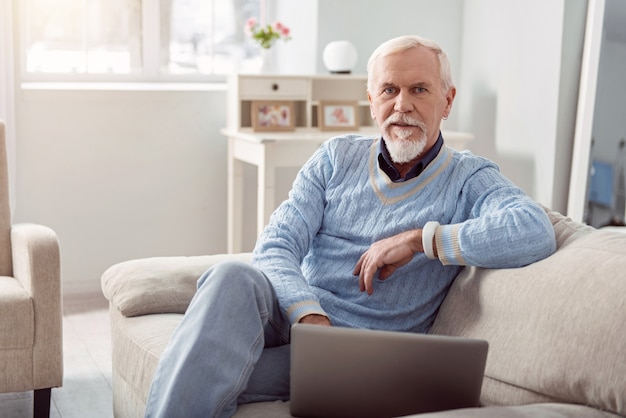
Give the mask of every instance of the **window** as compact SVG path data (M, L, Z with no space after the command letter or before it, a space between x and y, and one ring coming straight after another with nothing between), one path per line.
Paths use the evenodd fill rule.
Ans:
M26 14L26 72L31 73L127 73L141 71L141 6L137 0L98 0L94 1L80 0L55 1L51 0L28 0Z
M258 17L261 11L261 0L27 0L21 3L23 34L23 71L25 79L86 79L139 80L206 79L238 71L250 70L259 65L259 47L245 37L243 27L249 17Z

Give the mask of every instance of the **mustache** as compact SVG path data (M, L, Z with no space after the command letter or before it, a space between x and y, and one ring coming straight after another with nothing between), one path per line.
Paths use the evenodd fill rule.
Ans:
M427 128L425 124L421 121L406 114L394 113L384 121L383 125L383 129L387 129L390 125L395 124L399 124L418 127L425 132Z

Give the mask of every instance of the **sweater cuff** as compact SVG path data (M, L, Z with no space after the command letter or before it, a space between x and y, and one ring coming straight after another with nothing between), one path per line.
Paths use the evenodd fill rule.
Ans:
M317 301L307 300L298 302L292 305L286 310L286 314L291 324L297 323L304 317L308 315L315 314L324 316L328 317Z
M462 224L454 224L452 225L443 225L438 227L435 234L435 239L438 253L438 257L443 265L460 265L465 266L467 263L462 255L459 240L459 231Z
M422 231L422 245L425 254L429 259L434 260L438 258L434 252L433 243L436 231L440 224L436 221L428 221L425 225Z

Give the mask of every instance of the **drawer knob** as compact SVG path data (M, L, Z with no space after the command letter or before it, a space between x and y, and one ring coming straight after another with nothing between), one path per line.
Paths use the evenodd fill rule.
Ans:
M277 91L279 89L279 85L277 83L273 83L271 87L273 91Z

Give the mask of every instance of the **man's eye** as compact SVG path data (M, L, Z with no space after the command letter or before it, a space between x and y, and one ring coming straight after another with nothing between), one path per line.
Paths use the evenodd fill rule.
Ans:
M423 93L427 91L427 89L423 87L416 87L415 90L417 93Z
M384 93L387 94L394 94L396 90L396 89L392 87L388 87L384 89Z

